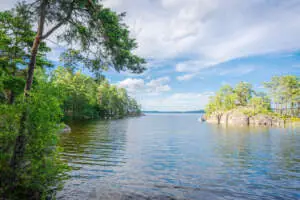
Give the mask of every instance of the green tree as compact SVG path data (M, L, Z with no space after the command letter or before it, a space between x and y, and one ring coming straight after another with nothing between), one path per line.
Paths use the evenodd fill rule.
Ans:
M31 146L31 140L28 139L34 137L34 133L38 130L39 125L34 126L30 126L31 120L35 115L30 104L31 101L34 97L34 92L30 92L33 87L33 83L36 65L38 64L38 57L41 53L40 48L45 40L57 30L60 28L64 28L63 34L59 36L58 41L63 44L69 44L68 48L74 46L78 47L77 51L74 55L81 60L82 63L92 71L97 72L109 67L116 69L118 71L129 70L135 73L139 73L146 69L143 65L145 61L141 58L133 54L131 51L137 47L135 40L129 37L129 32L127 27L122 21L124 14L118 14L104 7L98 1L92 0L62 0L58 1L40 0L32 2L24 2L18 5L16 11L22 14L25 20L33 27L37 27L34 38L31 43L32 46L28 52L28 65L24 92L24 96L22 112L20 116L20 124L14 146L12 156L10 160L11 174L11 184L13 187L17 186L20 178L18 172L22 167L22 163L26 162L27 158L25 157L26 147ZM54 25L51 27L46 27L46 25ZM32 30L29 26L27 30ZM5 35L2 31L1 36ZM41 120L36 122L42 123ZM71 56L71 60L75 56Z
M269 82L265 82L264 85L268 92L275 106L275 111L281 113L279 114L291 115L295 116L299 115L300 97L300 83L299 79L295 76L289 75L285 75L287 76L278 76L272 77L271 81Z
M237 98L239 105L243 106L247 105L248 101L251 99L253 91L252 89L252 85L249 83L245 82L241 82L236 85L235 89L234 89L238 99Z
M26 72L21 68L28 63L30 49L35 33L31 29L32 27L26 16L21 10L11 11L0 12L0 62L2 73L6 74L3 84L5 95L8 103L12 104L14 101L16 96L22 92L24 87L25 81L24 82ZM51 50L42 42L39 48L39 55L37 55L37 65L42 67L43 66L52 66L45 58L45 53Z
M250 114L254 115L260 113L269 113L271 111L270 100L270 99L266 97L262 97L256 96L251 98L248 104L248 106L251 110L252 113Z
M122 21L123 14L119 15L109 9L105 8L95 0L62 0L58 1L38 0L31 3L23 3L18 5L18 9L22 10L24 14L30 13L26 16L28 21L33 21L38 19L36 35L31 48L26 81L24 92L25 96L25 103L30 96L29 92L32 88L32 85L37 58L41 42L46 39L58 29L64 27L64 33L59 38L60 43L64 41L68 44L73 45L78 44L81 54L79 57L93 71L103 70L103 66L111 66L118 71L125 70L130 70L137 73L141 72L145 69L143 66L144 60L133 54L132 50L137 47L135 40L129 37L129 31ZM24 109L21 118L19 133L16 140L12 158L10 164L12 171L12 180L15 185L17 178L17 171L24 159L24 155L26 147L28 135L31 135L32 130L28 130L26 125L29 118L30 107ZM54 26L45 30L45 24L54 24Z

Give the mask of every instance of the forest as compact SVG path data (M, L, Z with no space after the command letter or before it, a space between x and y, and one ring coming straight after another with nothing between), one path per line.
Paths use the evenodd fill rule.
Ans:
M263 82L263 90L267 92L259 92L255 91L250 83L244 82L240 82L234 87L227 85L222 86L219 91L217 91L215 95L211 97L209 102L207 105L205 110L208 115L215 112L223 112L228 111L234 109L238 109L248 115L252 116L258 114L264 114L275 115L286 118L299 117L300 113L300 81L298 77L293 75L287 75L283 76L275 76L268 82Z
M132 51L138 46L134 39L130 37L128 27L123 23L124 13L117 13L105 7L96 0L62 0L58 1L38 0L18 3L13 10L0 12L0 173L0 199L48 199L55 198L55 192L60 188L69 168L60 158L60 149L57 145L59 140L58 132L63 126L64 120L75 119L118 118L139 115L141 111L137 102L127 94L126 90L110 83L103 75L104 70L128 71L132 73L140 73L144 71L145 60L135 55ZM48 43L54 39L65 50L58 59L59 65L46 57L52 50ZM83 73L80 69L84 69L89 73Z

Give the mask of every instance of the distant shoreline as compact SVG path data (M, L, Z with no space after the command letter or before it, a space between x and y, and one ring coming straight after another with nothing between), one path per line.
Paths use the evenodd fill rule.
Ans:
M146 113L155 114L188 114L195 113L202 114L206 112L203 110L199 110L197 111L142 111L142 113L148 114Z

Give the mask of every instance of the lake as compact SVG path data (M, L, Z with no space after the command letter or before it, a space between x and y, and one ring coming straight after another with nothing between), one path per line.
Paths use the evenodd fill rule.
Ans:
M65 183L63 190L57 194L57 199L70 199L74 200L95 199L115 200L122 199L199 199L203 200L234 199L279 199L300 199L300 128L291 127L287 128L258 128L252 127L236 128L226 127L198 122L199 114L147 114L146 116L108 121L100 121L78 122L71 124L72 133L61 135L61 145L64 149L63 158L73 169L70 173L70 177Z

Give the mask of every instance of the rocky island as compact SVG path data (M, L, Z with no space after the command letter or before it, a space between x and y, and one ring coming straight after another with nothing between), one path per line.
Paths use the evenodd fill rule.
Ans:
M299 108L300 86L299 79L295 76L282 76L280 77L273 77L271 81L264 83L264 87L268 93L254 91L251 84L244 82L239 82L234 88L229 85L225 85L211 97L209 102L205 109L206 113L202 116L201 121L205 121L209 123L239 126L246 126L250 125L257 126L269 126L280 127L284 126L286 122L295 121L299 121Z
M222 113L213 113L208 116L204 114L201 119L201 121L205 121L209 123L219 124L228 125L233 125L246 126L250 125L257 126L268 126L281 127L285 125L286 120L283 119L279 117L272 116L265 114L257 114L253 116L249 116L242 112L237 109L233 110Z

